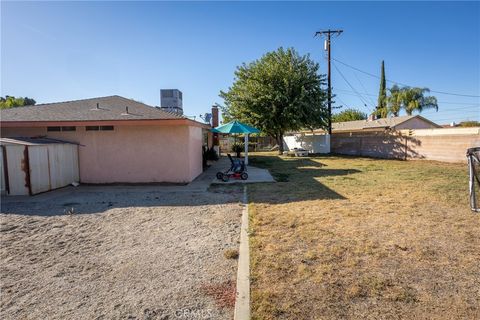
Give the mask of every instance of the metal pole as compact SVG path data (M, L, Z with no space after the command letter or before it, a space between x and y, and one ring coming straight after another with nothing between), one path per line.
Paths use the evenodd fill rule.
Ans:
M331 107L331 48L330 44L331 34L330 30L328 30L327 37L327 47L328 70L328 119L328 134L331 135L332 133L332 123L331 114L332 116Z
M327 39L326 39L328 67L327 73L328 91L327 89L328 107L328 134L331 135L332 133L332 122L331 117L332 113L331 106L332 102L331 100L332 96L331 83L331 34L336 34L337 36L341 34L344 30L331 30L330 29L323 31L319 31L315 33L315 36L320 35L318 36L326 35Z
M245 165L248 165L248 134L245 134L244 140L245 154Z

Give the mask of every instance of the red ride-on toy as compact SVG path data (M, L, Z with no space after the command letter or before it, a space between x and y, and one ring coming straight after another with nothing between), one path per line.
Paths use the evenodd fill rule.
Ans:
M220 180L225 181L223 182L228 182L230 178L232 178L246 180L248 179L248 175L246 167L244 161L240 160L233 159L230 154L227 154L231 162L231 167L227 170L223 172L217 172L216 177Z

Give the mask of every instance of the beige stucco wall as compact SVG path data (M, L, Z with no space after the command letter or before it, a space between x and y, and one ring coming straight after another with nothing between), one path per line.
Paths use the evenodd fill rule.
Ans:
M392 134L387 132L383 133L373 132L355 133L351 135L345 134L332 134L332 153L383 158L389 158L409 160L415 160L419 159L449 162L466 162L466 152L468 148L476 147L480 146L480 130L473 128L455 128L453 129L430 129L408 130L404 131L400 135L398 131Z
M188 146L188 160L190 176L190 181L197 177L203 170L202 153L203 139L203 135L202 128L190 126L188 127L189 131Z
M75 132L47 132L45 128L2 128L1 133L2 137L45 135L49 137L80 143L79 152L80 179L81 183L137 183L168 182L179 183L190 182L202 172L202 129L194 126L115 126L113 131L86 131L84 127L78 126Z

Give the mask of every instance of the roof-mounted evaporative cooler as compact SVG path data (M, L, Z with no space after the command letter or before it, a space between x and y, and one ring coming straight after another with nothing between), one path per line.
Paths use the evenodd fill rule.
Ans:
M160 92L160 96L161 108L166 111L174 113L183 114L183 96L181 91L177 89L161 89Z

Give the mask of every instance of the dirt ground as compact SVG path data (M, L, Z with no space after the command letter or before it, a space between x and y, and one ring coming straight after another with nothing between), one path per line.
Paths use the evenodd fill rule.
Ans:
M142 188L88 187L74 192L61 190L23 202L8 201L3 203L0 218L0 261L1 319L232 319L235 292L236 260L224 257L224 251L238 248L241 210L241 193L232 189L227 192L176 192L157 192L155 187Z
M250 212L250 229L253 319L480 319L480 215L470 212L468 200L467 164L451 164L429 161L402 161L333 156L298 158L279 157L271 153L254 155L251 160L252 165L268 168L279 182L271 185L256 185L249 188Z

